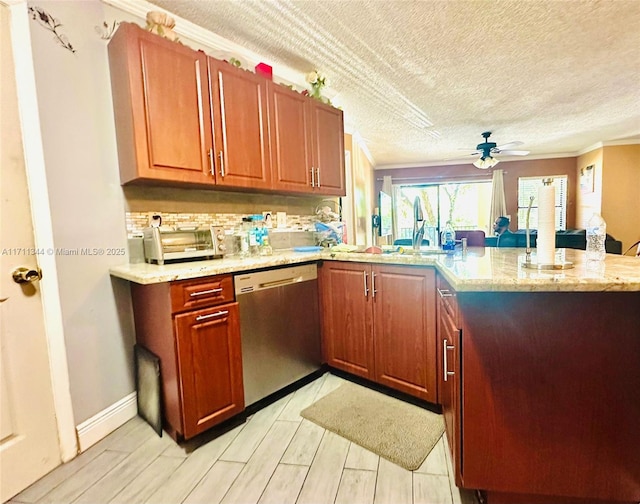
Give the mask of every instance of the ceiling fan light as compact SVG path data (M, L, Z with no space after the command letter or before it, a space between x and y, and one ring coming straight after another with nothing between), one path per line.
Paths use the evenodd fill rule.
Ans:
M499 160L490 156L486 156L488 157L482 157L474 162L473 165L478 168L481 169L488 169L493 167L498 164Z

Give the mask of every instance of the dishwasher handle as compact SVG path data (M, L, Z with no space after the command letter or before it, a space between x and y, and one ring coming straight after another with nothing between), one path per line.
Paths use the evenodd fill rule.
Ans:
M298 283L317 280L317 267L314 263L307 265L301 265L262 271L245 274L241 273L234 276L235 291L236 295L242 295L269 289L293 285Z
M294 277L290 277L290 278L283 279L266 282L260 283L258 286L259 289L263 289L275 287L289 284L294 283L295 279Z

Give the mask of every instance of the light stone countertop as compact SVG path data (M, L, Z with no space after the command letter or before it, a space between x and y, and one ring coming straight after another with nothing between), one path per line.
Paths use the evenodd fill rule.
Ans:
M467 253L415 255L387 254L371 254L356 252L344 252L334 253L329 249L319 252L278 251L271 256L261 256L246 258L227 258L165 265L127 264L109 269L112 276L141 284L157 283L268 268L324 260L352 261L374 264L390 264L435 267L457 291L491 291L550 292L573 291L577 292L626 291L640 291L640 258L610 254L600 263L587 262L584 250L557 249L556 262L571 261L575 268L563 270L543 270L525 269L522 265L525 259L525 248L494 248L470 247ZM536 261L535 248L531 260Z

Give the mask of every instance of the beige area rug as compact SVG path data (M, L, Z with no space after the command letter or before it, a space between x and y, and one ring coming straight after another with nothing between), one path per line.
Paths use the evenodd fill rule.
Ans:
M302 411L301 416L363 447L408 470L418 469L444 432L443 416L354 384L346 383Z

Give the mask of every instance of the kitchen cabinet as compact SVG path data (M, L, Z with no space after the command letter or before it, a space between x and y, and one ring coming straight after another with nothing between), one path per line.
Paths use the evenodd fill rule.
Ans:
M272 176L272 181L274 189L302 192L310 192L314 189L311 184L311 173L313 162L311 128L311 117L309 113L309 98L285 87L272 83L268 83L270 133Z
M426 400L436 402L436 335L435 274L434 269L341 262L325 262L321 269L321 297L323 305L322 327L324 356L327 363L332 366Z
M315 170L315 176L312 175L312 189L318 194L333 196L346 196L345 180L344 138L343 117L342 111L313 99L309 98L309 106L310 110L313 152L313 162L312 166Z
M215 183L219 186L237 187L259 189L269 189L271 185L271 174L268 130L267 81L262 77L253 73L233 66L225 62L208 57L211 94L211 104L213 116L214 149L211 161L215 168Z
M325 262L319 270L319 275L322 309L322 337L324 358L329 365L368 379L374 380L373 326L372 305L369 287L371 266L357 263Z
M633 502L640 498L640 460L636 446L640 443L635 413L640 403L640 375L633 370L640 350L637 334L640 330L639 295L635 292L456 292L439 276L438 280L439 400L442 405L456 484L462 488L481 489L488 504L539 502ZM615 345L606 335L615 334Z
M231 274L197 279L146 285L131 284L137 343L148 349L160 358L160 366L163 412L163 425L172 437L188 439L243 411L244 401L241 349L238 306L234 296L233 281Z
M458 310L456 293L442 277L438 275L437 280L437 292L438 296L437 307L437 351L438 401L442 406L447 438L449 445L456 484L461 487L460 474L460 378L460 355L461 331L459 327Z
M263 77L150 33L131 23L122 23L108 45L121 183L163 183L169 185L196 185L216 188L305 193L335 196L345 196L344 132L342 111L267 80Z
M112 91L121 183L152 181L211 184L209 154L212 149L211 110L208 96L207 57L182 45L152 34L131 23L122 23L108 45Z
M343 119L342 111L284 87L269 82L269 113L273 179L273 189L278 189L334 196L345 196L344 140Z

